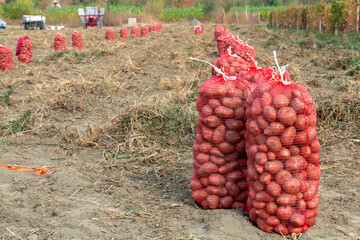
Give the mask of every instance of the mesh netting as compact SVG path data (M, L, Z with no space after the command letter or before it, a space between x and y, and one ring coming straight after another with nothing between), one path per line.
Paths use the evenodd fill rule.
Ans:
M233 53L242 58L247 62L255 61L256 53L255 54L255 49L250 45L248 43L238 39L238 38L233 35L229 33L230 34L222 34L222 35L218 37L217 46L218 44L218 52L220 58L222 56L227 53L225 51L231 47Z
M55 51L61 51L66 50L65 39L66 41L66 36L63 34L59 33L55 36L54 41L54 47Z
M246 146L248 175L247 180L249 188L247 205L250 220L256 224L261 229L267 232L274 232L285 235L292 233L302 233L315 223L315 218L318 214L318 199L317 192L320 177L319 158L320 145L316 133L316 114L313 101L305 88L292 82L288 74L284 73L284 78L291 84L285 85L279 80L280 74L276 71L268 69L267 75L272 73L277 81L264 81L258 85L248 99L248 107L246 113Z
M193 157L194 173L192 177L190 187L191 187L193 200L205 209L228 208L244 208L247 196L246 167L246 158L244 132L245 121L246 99L250 93L250 88L247 82L239 79L225 81L223 77L215 77L207 80L200 89L197 101L197 109L199 112L199 117L196 130L196 140L193 146Z
M72 47L78 49L78 50L82 50L83 47L82 38L81 34L78 32L76 31L72 33Z
M14 63L12 53L10 48L6 47L4 47L0 45L0 69L3 71L12 70L14 67Z
M115 32L114 30L109 28L109 30L108 28L105 35L105 39L109 41L115 41Z
M33 55L32 48L32 43L29 38L22 40L19 55L18 53L18 57L19 61L27 64L32 62Z
M148 35L148 31L147 26L142 26L140 30L140 37L146 37Z
M221 25L217 25L215 28L214 38L217 43L219 37L223 34L227 34L230 32L222 26Z
M120 29L120 38L128 40L128 32L126 28L124 27Z
M135 26L134 25L131 29L131 31L130 35L134 36L135 37L139 37L139 28Z
M196 35L204 33L203 32L204 25L202 24L197 25L195 26L193 31Z

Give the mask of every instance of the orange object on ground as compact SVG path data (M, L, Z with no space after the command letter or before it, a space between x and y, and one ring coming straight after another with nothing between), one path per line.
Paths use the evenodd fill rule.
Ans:
M9 170L15 170L22 171L20 170L27 171L32 170L36 171L36 176L42 175L48 172L49 171L48 167L39 168L27 167L17 167L9 165L5 165L1 164L0 165L1 168L5 168Z

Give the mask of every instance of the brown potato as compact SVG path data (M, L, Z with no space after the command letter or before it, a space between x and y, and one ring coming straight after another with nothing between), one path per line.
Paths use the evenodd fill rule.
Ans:
M284 95L278 94L280 95L276 95L273 99L273 104L275 108L280 108L285 107L289 105L289 99Z
M286 126L288 126L292 125L296 122L297 118L297 115L294 109L290 107L283 107L279 109L277 113L277 117L282 124Z
M275 121L277 116L277 112L276 112L275 108L270 105L266 105L263 109L263 116L265 120L271 123Z
M273 122L264 130L264 134L270 136L274 136L279 135L284 131L285 127L281 123L277 122Z
M223 98L226 94L226 90L225 86L221 85L217 85L213 84L214 85L211 85L206 89L205 94L206 97L211 99L215 98L220 99L218 98Z
M232 108L223 107L225 106L220 106L216 108L215 111L216 116L218 116L220 118L234 118L234 110L230 109Z

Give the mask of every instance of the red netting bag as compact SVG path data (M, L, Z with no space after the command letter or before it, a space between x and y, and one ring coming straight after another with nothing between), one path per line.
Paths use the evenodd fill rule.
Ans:
M109 30L108 28L105 35L105 39L109 41L115 41L115 32L114 30L109 28Z
M142 26L140 30L140 37L146 37L148 35L148 31L147 26Z
M128 32L126 28L124 27L120 29L120 38L128 40Z
M32 42L31 42L29 37L27 36L22 36L18 41L16 52L16 56L18 56L19 61L25 63L31 63L32 61L33 54L32 53Z
M219 38L218 36L218 41L217 41L219 57L224 56L222 55L226 54L226 50L230 48L231 47L233 53L244 59L247 62L255 61L256 57L255 49L250 45L248 43L241 40L231 34L222 34Z
M197 35L204 33L203 32L204 25L202 24L198 24L200 25L196 25L193 30L193 32Z
M226 29L221 25L217 25L215 28L214 38L217 43L219 37L223 34L229 34L229 31Z
M200 205L205 209L228 208L244 208L247 196L246 167L245 138L244 140L245 112L247 106L246 99L250 93L250 88L247 82L239 79L233 76L229 77L224 74L217 77L208 79L200 89L196 104L199 115L196 131L196 140L193 146L193 159L194 173L192 177L190 185L194 202Z
M78 49L78 50L82 50L83 49L82 36L79 32L75 31L72 34L72 47Z
M149 25L149 33L155 31L154 26L155 25Z
M274 232L285 235L304 232L315 223L315 218L318 214L318 206L319 200L317 194L320 176L319 159L320 146L316 131L316 113L313 100L305 88L292 82L288 73L281 74L273 70L273 78L269 81L261 83L256 87L248 99L248 107L246 113L246 151L248 159L247 164L247 180L249 188L247 203L250 220L256 224L259 228L267 232Z
M131 35L133 35L135 37L139 37L139 28L135 26L134 25L131 29Z
M213 65L220 69L227 74L231 76L237 76L242 72L247 72L251 66L257 65L254 61L250 62L250 63L245 61L244 59L233 53L232 52L230 47L229 49L227 49L224 55L216 59L213 63ZM216 72L213 68L212 71L212 75L214 78L217 74ZM245 79L241 77L240 77L240 79Z
M12 70L14 67L14 63L12 53L10 48L0 45L0 69L3 71Z
M55 36L54 41L54 47L55 51L62 51L66 50L65 39L66 41L66 36L63 34L59 33Z

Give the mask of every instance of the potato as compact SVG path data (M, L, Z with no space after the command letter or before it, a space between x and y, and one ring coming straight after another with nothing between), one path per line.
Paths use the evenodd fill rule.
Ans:
M261 103L262 107L265 107L267 105L271 105L272 103L272 98L271 94L270 94L267 92L266 92L262 95L261 99Z
M208 201L209 207L211 209L215 209L219 207L219 204L220 200L219 196L215 195L209 195L206 200Z
M229 88L231 89L227 90L227 94L225 94L229 97L233 98L237 98L241 99L241 98L243 94L242 90L235 88Z
M202 108L201 113L204 117L211 116L213 112L213 109L208 105L206 105Z
M282 149L282 145L280 140L279 137L274 136L270 136L266 141L266 144L269 150L273 152L277 152L281 150Z
M249 218L252 222L256 223L257 217L258 219L256 212L255 213L256 209L255 208L251 208L253 209L250 209L249 214ZM248 206L250 205L248 204L247 204Z
M221 85L217 85L213 84L209 86L208 86L206 90L205 91L205 95L206 97L211 99L214 98L218 98L216 99L223 98L226 94L226 90L225 86Z
M198 191L193 191L192 193L192 197L195 202L200 203L205 199L209 196L208 195L207 191L203 190L196 190Z
M299 199L297 202L296 206L298 211L305 211L306 207L306 203L303 199Z
M295 111L298 114L303 113L301 114L305 114L305 105L303 101L296 97L291 101L290 105Z
M226 156L216 147L212 147L210 150L210 154L217 157L221 157L222 158Z
M236 151L240 152L242 152L240 153L245 152L245 142L246 144L245 140L245 139L236 144Z
M209 128L205 126L202 126L202 135L204 138L206 140L210 142L212 138L213 134L213 130L212 130Z
M281 235L288 235L289 233L288 228L285 226L281 224L280 224L276 226L275 225L274 230L275 232Z
M230 162L219 168L218 172L221 174L226 174L230 172L232 172L238 169L239 165L239 162L235 161L231 162Z
M271 226L276 226L280 224L280 220L275 216L271 216L266 219L266 223Z
M319 166L315 166L314 164L310 163L307 168L306 170L308 179L313 180L319 180L321 175L320 168Z
M256 193L255 198L256 201L263 202L269 202L274 201L274 197L267 193L268 192L263 191L261 192Z
M276 174L275 179L276 183L280 184L281 185L286 181L292 177L291 173L285 170L281 170Z
M235 146L229 143L224 141L225 142L223 142L218 145L218 149L223 153L225 154L229 154L235 151Z
M267 153L266 155L265 153L268 152L268 147L264 144L259 144L258 147L258 152L260 152L264 153L266 157L267 157Z
M270 217L270 216L265 209L257 209L256 212L257 215L261 218L265 220L269 217Z
M233 197L229 196L225 196L225 197L220 198L220 208L231 208L231 207L234 202L234 201Z
M256 145L252 145L246 152L249 158L250 157L255 157L255 156L258 151L258 147Z
M191 181L190 186L191 190L195 191L198 190L203 189L203 187L199 179L195 178L192 178Z
M275 160L273 161L268 161L265 165L265 171L273 175L274 174L275 174L281 170L282 168L283 170L283 163L281 161Z
M245 109L243 107L239 107L235 109L235 119L242 120L244 118L245 114Z
M197 170L197 174L201 177L206 177L210 175L212 173L216 173L218 171L218 167L213 163L209 162L202 164L201 167Z
M209 153L212 147L213 146L209 143L203 143L199 145L199 151L203 153Z
M227 129L234 130L240 130L244 128L244 123L242 121L234 119L226 119L225 121L225 125Z
M316 153L320 152L321 147L319 142L316 138L316 140L312 141L310 145L311 151L312 153Z
M308 201L307 202L306 204L307 208L312 209L314 209L318 207L319 201L318 196L315 196L314 198Z
M305 216L303 214L297 213L293 213L295 214L292 214L290 218L290 222L296 226L298 226L299 227L304 225L305 223Z
M268 160L270 160L271 161L276 159L276 154L274 153L269 151L268 153L267 151L267 156Z
M199 153L196 158L199 163L202 164L203 164L209 161L210 157L210 155L203 153Z
M265 172L261 174L259 178L259 181L263 184L269 184L271 180L271 176L272 178L271 174Z
M239 98L235 98L225 97L221 99L222 105L229 108L237 108L241 106L242 102L243 101Z
M309 227L313 226L315 223L315 218L306 218L305 224Z
M217 108L217 107L221 106L221 102L217 99L210 99L208 103L208 106L213 109Z
M277 207L278 207L276 203L272 202L268 202L266 205L266 210L270 215L274 215L276 213L277 209Z
M281 160L285 160L289 158L291 154L290 155L290 151L286 148L282 148L276 155L277 159Z
M225 187L228 192L231 196L235 197L240 193L240 189L239 188L235 183L228 181L227 183L226 181Z
M267 157L265 153L263 152L258 152L255 156L255 160L257 164L261 165L265 165L265 164L267 161Z
M306 158L310 156L311 154L311 150L310 146L304 146L300 147L300 155Z
M309 185L307 190L303 193L303 199L306 201L308 201L314 198L314 197L317 193L318 185L318 181L314 182L315 181L309 181Z
M316 209L306 209L305 211L305 215L306 219L311 218L315 218L318 214L318 208L314 208Z
M266 232L270 232L269 233L273 232L273 227L267 224L265 220L261 218L257 218L256 222L259 228Z
M266 105L263 109L263 116L265 120L271 123L275 121L277 116L277 112L276 112L275 108L269 105Z
M305 130L308 124L307 125L308 120L306 116L302 114L298 114L297 117L297 118L294 124L295 128L299 131Z
M224 186L226 182L226 178L224 176L217 173L216 173L209 175L209 180L210 184L211 184L218 187L223 186Z
M267 137L263 134L260 134L256 136L255 139L257 144L262 145L260 144L265 144L266 142Z
M260 192L264 190L264 185L262 183L257 180L253 183L253 186L256 192Z
M317 166L318 164L319 166L319 153L311 153L309 157L306 158L306 159L308 162L313 164Z
M257 125L257 121L253 120L254 121L251 121L247 127L249 132L252 134L256 135L260 134L261 130L258 124Z
M225 141L229 142L230 143L235 144L239 142L240 142L241 138L241 137L237 131L231 130L227 130L225 133Z
M283 107L278 110L277 115L278 120L284 125L286 126L290 126L294 124L295 123L297 119L297 115L294 109L290 107Z
M257 180L259 178L259 174L256 171L255 166L252 166L251 164L249 165L248 166L247 172L248 174L248 179L255 180Z
M209 179L206 177L202 178L200 178L200 181L203 186L206 187L210 185Z
M270 136L274 136L279 135L284 131L285 127L281 123L277 122L273 122L264 130L264 134Z
M215 156L210 156L210 162L211 162L215 164L219 167L223 166L225 163L226 163L224 158L220 158ZM220 171L220 168L219 169Z
M239 181L243 178L243 174L239 171L235 171L230 173L227 175L227 180L235 183Z
M273 181L272 181L267 185L266 190L271 196L278 197L281 193L281 186L275 182Z
M292 214L292 208L289 206L281 206L279 207L278 207L277 211L277 215L278 219L283 221L288 220L289 220Z
M293 144L296 136L296 128L294 126L290 126L290 127L285 128L284 132L281 135L281 143L285 146L289 146Z
M210 185L206 188L206 191L210 194L220 196L226 196L228 193L225 187L218 187Z
M278 94L280 95L276 95L273 99L273 104L275 108L280 108L285 107L289 105L289 99L284 95Z
M257 116L261 115L262 113L261 101L260 98L256 98L253 102L250 108L249 109L251 110L251 114L253 117L254 119Z
M240 190L244 190L248 188L248 186L247 181L243 180L236 183L236 184Z
M212 140L211 142L216 143L220 143L224 141L225 133L225 131L226 129L224 125L221 125L219 126L213 131Z
M258 126L263 130L267 128L269 125L269 124L262 115L258 117L257 122Z
M276 203L283 206L291 205L292 206L296 204L297 199L295 195L291 194L282 193L278 198L277 196Z
M298 156L291 156L287 161L286 159L285 166L286 170L291 171L289 172L295 173L303 169L303 165L302 165L305 160L302 156L296 155Z
M239 153L235 151L236 152L230 153L232 154L227 154L224 158L226 162L237 161L239 161L240 155Z
M302 193L306 191L307 191L309 185L307 181L305 181L305 177L307 176L302 177L304 178L298 178L297 176L293 176L296 178L300 180L300 192L302 192Z
M299 180L295 178L290 178L284 182L282 186L283 190L287 193L292 193L290 194L298 193L300 190L300 184L301 186L300 180Z
M222 122L221 121L219 118L213 115L211 116L209 116L204 119L204 123L209 127L214 128L220 125L221 125Z
M298 147L294 146L290 146L289 149L291 156L295 156L300 154L300 151Z
M262 209L266 207L266 202L256 201L252 201L252 204L254 208L258 209Z

